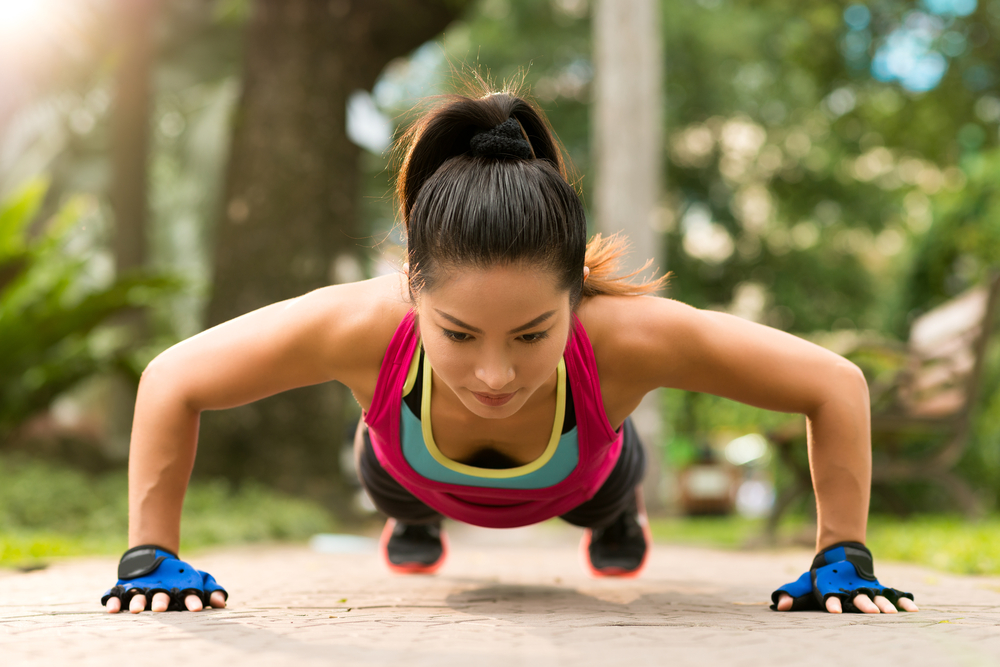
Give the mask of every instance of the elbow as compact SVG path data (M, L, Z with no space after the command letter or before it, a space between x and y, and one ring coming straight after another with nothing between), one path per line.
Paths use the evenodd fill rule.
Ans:
M868 383L861 369L855 364L841 357L837 357L821 374L822 382L814 387L817 392L813 393L807 409L803 411L808 418L815 419L820 413L833 409L839 411L847 410L854 414L863 412L866 416L870 411L870 403Z
M867 380L862 370L855 363L843 358L838 358L828 374L827 390L820 405L840 404L853 412L862 412L867 415L870 411L870 400Z
M156 396L158 402L165 400L175 403L179 403L189 410L196 412L201 412L193 403L184 381L185 374L182 366L168 349L157 356L148 364L141 374L138 391L140 396Z
M176 364L171 363L169 349L156 356L146 367L143 371L140 378L140 387L144 386L164 385L175 372L174 368Z
M870 406L869 389L867 380L862 370L855 364L845 359L839 363L839 370L842 375L846 390L852 394L860 397L866 406Z

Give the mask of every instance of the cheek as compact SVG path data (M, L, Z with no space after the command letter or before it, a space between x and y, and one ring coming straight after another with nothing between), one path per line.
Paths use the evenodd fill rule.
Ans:
M515 358L518 374L529 384L540 384L545 382L555 370L565 350L565 342L558 339L548 339L540 343L522 348Z
M472 373L474 358L458 345L451 344L447 341L434 341L429 344L425 339L423 343L424 349L436 374L450 385Z

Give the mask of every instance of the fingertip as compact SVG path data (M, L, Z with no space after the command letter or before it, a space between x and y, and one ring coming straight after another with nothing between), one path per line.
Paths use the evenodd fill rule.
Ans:
M188 595L185 599L185 605L188 610L192 612L197 612L203 610L203 604L201 600L198 596L194 595Z
M225 595L220 591L214 591L210 597L210 605L215 608L225 608L227 605L227 600Z
M136 614L141 613L146 608L146 596L141 594L139 595L135 595L131 600L129 604L129 609L131 613Z
M869 614L878 614L882 612L878 606L866 595L862 594L855 597L853 602L856 607L864 613Z
M115 597L109 599L106 605L107 613L118 613L121 609L121 602L119 598Z
M874 598L874 601L881 613L892 614L898 613L898 611L891 601L886 597L879 595Z
M793 600L789 595L785 594L781 594L777 603L777 611L789 611L793 604Z
M828 613L839 614L843 611L840 599L836 597L831 597L826 600L825 606Z
M155 594L152 601L151 609L155 612L164 612L169 608L170 602L170 596L166 593L161 592Z

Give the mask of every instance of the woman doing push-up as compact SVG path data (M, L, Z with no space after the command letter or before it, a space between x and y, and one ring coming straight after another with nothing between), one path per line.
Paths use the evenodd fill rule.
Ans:
M865 542L870 480L869 401L866 382L858 368L832 352L775 329L652 295L661 283L633 283L615 273L623 243L616 238L587 240L584 208L566 177L561 151L541 112L524 99L506 91L476 98L449 96L423 115L404 136L397 187L407 242L407 265L401 273L322 289L268 306L213 328L162 352L146 369L139 388L131 443L129 548L119 565L119 581L102 599L109 612L225 607L227 593L213 578L178 559L182 502L194 461L200 412L238 406L296 387L336 380L348 386L365 413L356 438L357 467L362 484L378 509L388 516L380 547L391 570L432 573L447 557L443 518L494 528L521 526L559 517L584 529L582 548L588 569L594 576L635 576L646 562L652 546L639 492L645 454L628 417L647 393L663 386L714 394L770 410L804 414L808 421L808 445L818 508L817 557L802 578L775 591L773 609L867 612L917 611L911 596L878 583Z

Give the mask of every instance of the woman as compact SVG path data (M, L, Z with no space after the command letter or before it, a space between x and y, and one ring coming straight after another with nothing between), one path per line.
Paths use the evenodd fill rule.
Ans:
M856 367L834 354L788 334L720 313L703 311L650 295L660 283L633 285L613 274L621 243L617 239L587 243L584 209L566 178L561 152L540 111L511 93L495 93L478 98L450 97L423 116L403 139L405 157L397 180L408 243L405 273L324 289L261 309L207 331L164 352L145 370L138 394L130 460L130 546L119 566L119 583L102 598L109 612L222 607L227 593L209 576L176 559L182 500L194 460L200 411L235 407L294 387L336 380L348 386L365 412L356 443L359 476L376 505L390 517L380 543L390 569L425 573L439 568L447 549L440 522L444 516L488 527L516 527L558 516L586 528L583 547L590 571L597 576L635 576L646 561L650 542L638 490L645 460L628 418L647 392L663 386L716 394L764 408L806 414L818 509L818 555L809 573L773 594L776 610L819 608L877 613L916 609L911 596L878 584L864 543L870 479L869 401L864 378Z

